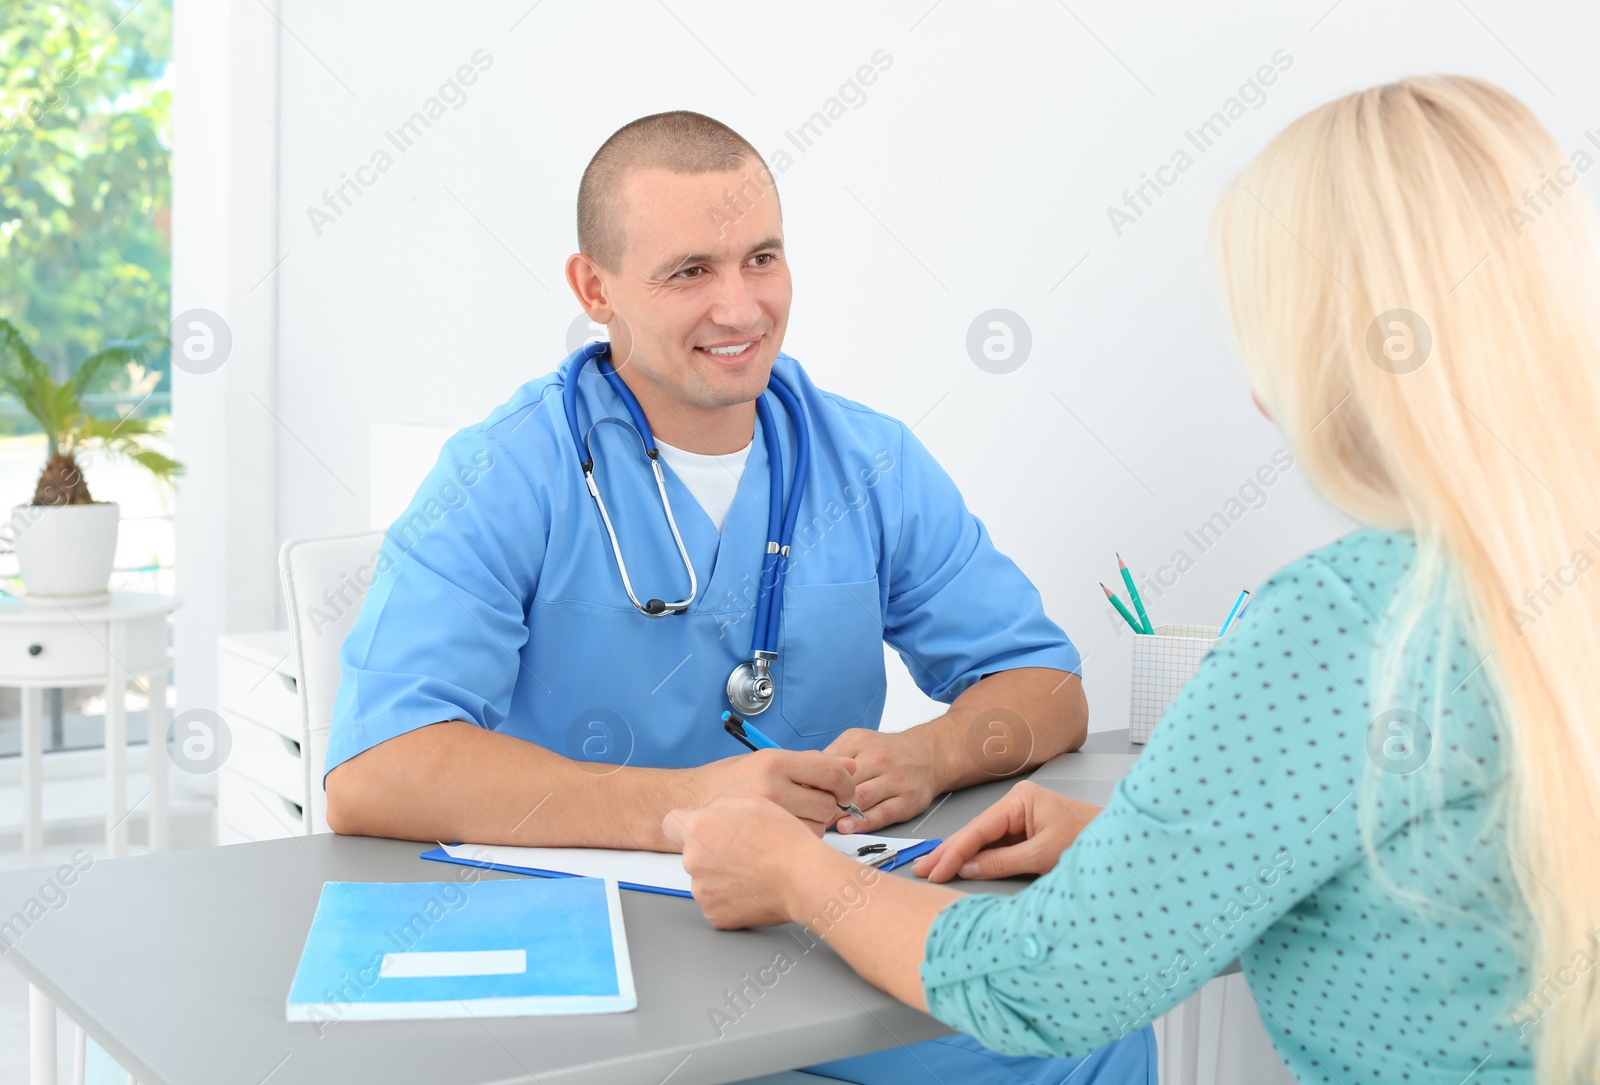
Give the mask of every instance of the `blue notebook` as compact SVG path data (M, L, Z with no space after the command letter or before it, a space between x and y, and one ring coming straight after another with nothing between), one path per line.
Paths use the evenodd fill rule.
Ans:
M617 885L601 878L504 880L469 883L325 883L287 1000L287 1021L303 1022L628 1012L637 1005Z

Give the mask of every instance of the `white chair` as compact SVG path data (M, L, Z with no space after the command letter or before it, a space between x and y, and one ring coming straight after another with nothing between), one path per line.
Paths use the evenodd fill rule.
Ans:
M385 533L374 531L334 537L289 539L281 548L279 560L289 626L299 677L299 689L306 736L302 756L308 795L306 826L308 832L326 832L326 796L322 784L339 676L339 650L356 617L372 580Z

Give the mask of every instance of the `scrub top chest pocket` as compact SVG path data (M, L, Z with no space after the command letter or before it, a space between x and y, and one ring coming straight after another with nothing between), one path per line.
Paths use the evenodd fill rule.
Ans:
M787 584L785 591L778 664L778 702L783 719L796 734L804 736L831 736L851 727L877 727L886 698L882 621L878 580L874 578L865 581L827 584Z

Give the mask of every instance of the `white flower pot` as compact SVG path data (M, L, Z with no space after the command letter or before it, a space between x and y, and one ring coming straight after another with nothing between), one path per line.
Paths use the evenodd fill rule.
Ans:
M108 587L115 554L121 510L115 501L61 506L16 505L4 532L16 553L26 594L25 603L90 603L109 598Z

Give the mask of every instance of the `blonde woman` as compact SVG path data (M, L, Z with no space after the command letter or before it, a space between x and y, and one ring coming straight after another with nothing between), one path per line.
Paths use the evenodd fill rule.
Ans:
M1024 783L916 866L931 882L1036 871L1043 876L1015 897L973 894L886 876L859 908L826 908L853 867L775 805L733 800L668 816L705 913L718 928L819 920L831 945L870 982L1002 1052L1063 1055L1095 1049L1173 1007L1238 955L1275 1049L1301 1081L1574 1082L1600 1080L1600 406L1600 284L1593 213L1563 153L1527 109L1505 91L1472 78L1431 76L1375 88L1327 104L1290 125L1225 193L1214 219L1214 248L1233 327L1259 403L1281 428L1309 480L1365 528L1280 570L1166 714L1142 757L1103 812Z

